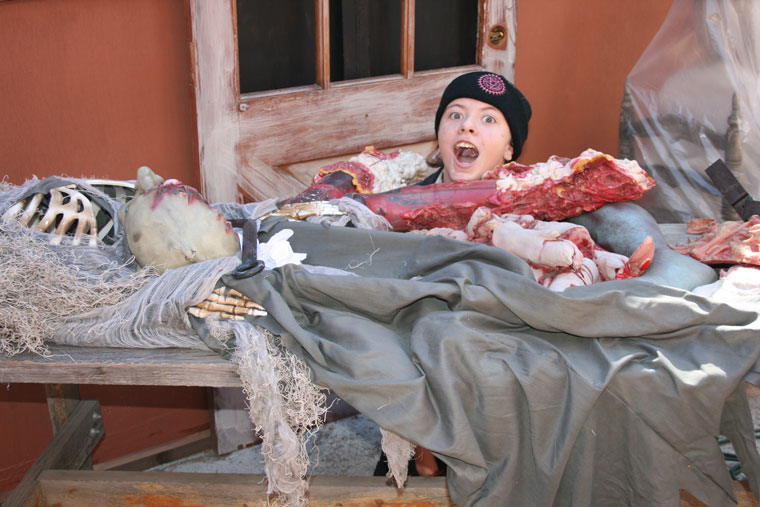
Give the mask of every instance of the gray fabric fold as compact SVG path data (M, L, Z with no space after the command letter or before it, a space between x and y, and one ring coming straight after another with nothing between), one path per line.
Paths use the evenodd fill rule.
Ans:
M760 350L760 300L739 309L685 291L640 279L606 282L553 294L531 280L526 263L500 249L443 238L268 220L262 224L262 241L282 228L296 230L291 242L295 252L308 252L306 263L343 269L360 276L317 275L299 266L287 266L240 281L227 276L222 281L266 307L269 316L250 319L282 337L283 343L311 367L315 382L327 386L382 427L430 449L448 465L448 488L457 505L679 505L679 488L687 490L710 505L731 505L735 502L729 476L715 437L723 432L744 440L745 459L757 464L757 452L747 439L748 407L732 399L744 378L758 378Z

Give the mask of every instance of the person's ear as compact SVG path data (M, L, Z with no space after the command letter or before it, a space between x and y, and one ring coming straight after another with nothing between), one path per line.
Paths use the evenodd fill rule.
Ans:
M512 160L512 158L514 151L511 141L508 146L506 148L504 152L504 160L508 162Z

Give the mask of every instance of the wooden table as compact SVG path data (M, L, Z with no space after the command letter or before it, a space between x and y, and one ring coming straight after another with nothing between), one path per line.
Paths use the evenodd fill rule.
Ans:
M0 382L75 384L182 386L236 387L242 386L234 363L223 359L212 351L173 348L157 349L102 348L49 345L50 355L42 356L26 352L13 357L0 356Z
M187 349L137 349L77 347L49 345L50 354L45 357L26 352L13 357L0 356L0 383L45 383L54 431L53 440L7 500L4 506L74 506L195 505L236 506L251 505L266 500L266 481L263 475L98 471L91 470L90 453L104 433L99 404L96 400L79 400L79 384L235 387L242 386L234 363L223 359L213 352ZM387 484L385 477L355 477L315 476L310 480L310 505L334 505L341 503L355 505L378 505L401 502L405 505L451 505L444 478L410 478L406 488L400 491Z
M123 505L250 505L266 499L266 480L261 475L96 471L91 470L90 453L104 432L98 401L79 399L79 384L233 387L242 387L234 364L209 351L182 349L140 349L94 348L50 345L48 357L25 353L9 358L0 355L0 383L45 383L55 437L4 505L116 506ZM310 482L310 505L377 505L402 503L406 505L451 505L444 478L410 478L406 488L400 491L388 485L384 477L346 477L314 476ZM686 237L684 224L666 224L661 226L668 243L684 242ZM745 483L735 482L736 493L742 505L758 505ZM687 493L682 493L682 506L698 506L700 502Z
M235 365L212 352L183 349L131 349L71 347L51 345L49 357L26 353L9 358L0 355L0 383L46 383L55 435L52 441L5 503L6 507L55 505L85 507L151 505L192 505L241 506L259 502L266 498L266 481L263 475L100 471L87 470L89 455L104 431L97 400L78 400L78 384L241 387ZM310 483L310 504L315 506L343 504L372 506L394 504L435 506L450 505L444 477L427 478L410 477L406 489L399 491L387 485L384 477L355 477L313 476ZM739 506L758 505L746 483L734 481ZM683 491L681 506L705 505Z

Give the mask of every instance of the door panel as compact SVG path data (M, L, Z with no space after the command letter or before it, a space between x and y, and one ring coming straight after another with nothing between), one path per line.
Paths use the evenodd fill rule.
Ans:
M199 153L203 194L212 202L233 201L294 195L305 185L280 166L358 152L369 144L379 148L395 147L434 139L433 118L441 92L452 78L464 72L484 68L513 78L516 16L516 0L469 0L477 3L479 21L475 65L415 72L415 22L422 14L416 10L415 0L399 0L401 16L400 73L359 80L331 81L329 0L314 0L315 14L314 44L317 55L315 68L316 84L240 95L237 62L236 6L233 0L188 0L193 39L194 84L198 115ZM345 77L347 61L351 72L373 72L356 64L356 56L344 55L341 65ZM355 4L341 12L368 13L365 0L352 0ZM362 41L357 41L352 50L357 55L366 50ZM435 46L426 41L426 51ZM491 39L491 32L502 34Z

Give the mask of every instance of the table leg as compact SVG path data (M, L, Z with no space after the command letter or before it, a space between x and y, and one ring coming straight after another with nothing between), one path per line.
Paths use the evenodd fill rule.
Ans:
M55 435L67 420L74 410L81 399L79 385L75 384L45 384L45 387L53 435ZM90 455L82 465L82 469L92 470L92 459Z

